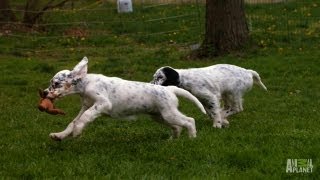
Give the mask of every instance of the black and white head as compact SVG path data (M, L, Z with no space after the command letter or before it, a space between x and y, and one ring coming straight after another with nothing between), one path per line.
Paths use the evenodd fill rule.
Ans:
M153 80L150 82L153 84L165 86L173 85L174 86L179 86L180 82L179 77L179 73L175 70L172 68L168 66L166 66L158 69L153 76Z
M54 99L60 97L70 94L76 93L77 91L76 86L80 83L81 83L83 76L84 78L87 74L87 65L88 61L87 57L84 57L71 71L69 70L63 70L59 72L51 79L49 87L46 89L44 91L45 96L48 98Z

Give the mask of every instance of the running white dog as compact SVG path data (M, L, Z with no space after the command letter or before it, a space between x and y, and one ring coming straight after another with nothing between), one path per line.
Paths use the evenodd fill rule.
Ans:
M237 113L243 111L243 100L242 98L245 92L249 91L252 87L253 83L256 83L264 89L267 90L265 86L261 81L259 74L255 71L242 68L237 66L225 64L220 64L202 68L182 69L174 69L170 67L162 67L157 70L154 75L151 83L166 86L172 85L180 87L187 90L197 97L204 105L208 114L214 121L213 127L220 128L223 126L228 126L229 124L227 117ZM224 109L221 111L220 101L223 100Z
M162 116L162 122L170 126L173 131L173 137L175 138L179 137L182 127L188 128L189 137L196 137L196 129L194 119L184 115L177 109L178 105L178 100L176 94L187 98L194 102L202 111L203 113L207 113L204 108L197 98L187 91L173 86L166 87L140 82L129 81L114 77L108 77L97 74L87 74L87 66L88 60L85 56L74 68L72 71L66 70L60 71L52 78L50 86L45 91L46 97L54 99L71 94L78 93L82 98L82 107L78 115L67 127L64 131L56 133L51 133L50 137L55 140L62 140L72 134L74 137L79 135L87 124L103 114L109 115L112 117L118 117L129 116L138 113L147 113L156 116Z

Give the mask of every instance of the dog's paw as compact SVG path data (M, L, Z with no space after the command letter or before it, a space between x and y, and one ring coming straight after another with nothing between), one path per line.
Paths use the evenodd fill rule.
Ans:
M48 136L53 140L57 141L61 141L62 140L62 136L61 138L57 133L52 133Z
M224 119L222 125L224 128L228 128L230 123L229 122L227 119Z
M222 124L220 123L214 123L213 126L215 128L222 128Z

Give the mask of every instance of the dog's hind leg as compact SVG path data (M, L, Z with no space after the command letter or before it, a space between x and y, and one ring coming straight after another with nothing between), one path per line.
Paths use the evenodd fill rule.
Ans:
M222 118L227 118L227 117L238 113L242 111L243 111L243 104L242 93L236 93L238 94L234 94L227 97L229 98L228 100L230 103L230 107L229 109L225 109L221 114L222 114Z
M167 123L173 130L173 137L179 137L181 131L181 127L183 127L187 128L190 139L196 137L196 128L194 119L186 116L176 109L171 109L169 110L165 110L161 112L161 114L166 124Z
M182 127L181 126L177 126L173 125L171 128L172 128L172 139L174 139L179 138L182 130Z
M180 135L182 130L182 127L180 126L168 124L161 116L157 115L153 115L151 116L153 120L157 122L165 125L170 127L172 130L172 137L171 135L170 139L174 139L179 138Z

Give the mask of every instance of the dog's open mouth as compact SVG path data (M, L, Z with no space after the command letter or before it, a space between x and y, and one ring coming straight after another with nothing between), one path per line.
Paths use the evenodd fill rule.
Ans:
M63 96L61 94L55 95L57 94L53 94L51 95L47 95L47 98L53 100L55 100Z
M59 94L55 94L50 92L46 92L43 90L41 90L40 95L42 98L46 98L52 100L54 100L59 98L63 95Z

